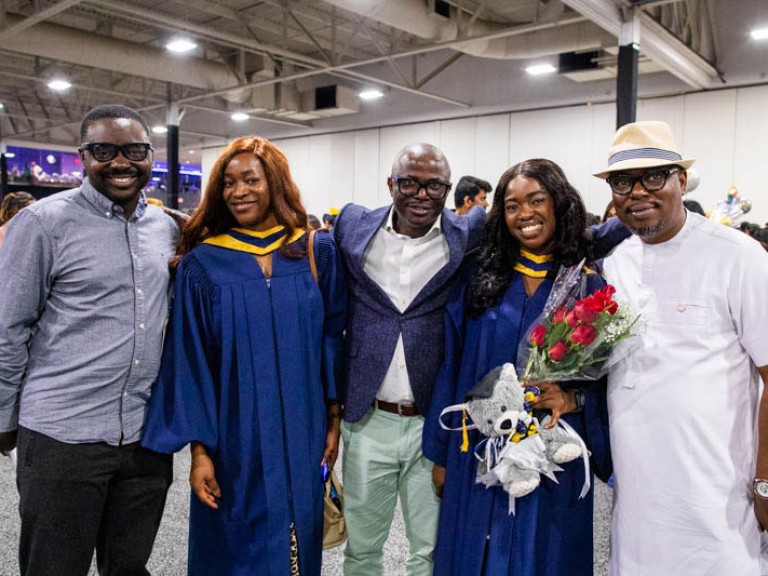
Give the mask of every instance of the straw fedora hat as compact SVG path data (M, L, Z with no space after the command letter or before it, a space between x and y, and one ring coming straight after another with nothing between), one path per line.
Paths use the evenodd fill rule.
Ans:
M608 166L605 170L593 175L599 178L605 178L613 172L673 165L678 165L687 169L694 163L696 159L683 159L679 148L674 140L670 126L664 122L656 121L643 121L625 125L618 130L609 149Z

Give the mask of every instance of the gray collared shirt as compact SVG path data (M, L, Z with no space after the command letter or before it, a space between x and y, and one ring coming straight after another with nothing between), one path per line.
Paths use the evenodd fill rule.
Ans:
M163 333L168 312L169 282L168 260L174 253L179 227L156 206L147 205L143 194L132 216L127 221L121 209L85 181L81 187L56 194L22 210L10 223L6 239L0 251L0 431L11 431L20 425L67 443L105 442L114 445L139 441L150 390L159 370Z

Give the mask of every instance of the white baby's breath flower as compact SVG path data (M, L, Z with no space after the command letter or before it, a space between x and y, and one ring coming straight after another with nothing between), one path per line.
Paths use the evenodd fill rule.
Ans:
M629 334L631 328L634 320L629 304L625 302L620 302L618 311L612 318L610 323L605 326L605 342L609 344L613 343Z

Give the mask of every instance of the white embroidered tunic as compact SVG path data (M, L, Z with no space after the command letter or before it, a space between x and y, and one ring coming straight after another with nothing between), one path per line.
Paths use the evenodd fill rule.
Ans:
M641 335L626 342L632 352L609 374L608 399L616 489L611 531L610 575L657 576L662 574L758 576L760 539L752 505L751 482L754 477L757 440L757 407L761 388L755 366L768 365L768 255L758 243L741 233L689 212L684 227L672 240L656 245L644 244L637 236L625 241L605 262L606 279L617 288L617 300L629 300L634 312L642 315L637 327Z

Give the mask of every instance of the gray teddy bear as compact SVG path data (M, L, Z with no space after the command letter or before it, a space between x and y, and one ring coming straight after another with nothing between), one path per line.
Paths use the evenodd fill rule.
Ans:
M527 495L540 485L540 475L544 474L556 481L554 473L563 469L558 465L574 460L585 453L586 449L581 439L576 432L563 426L547 429L543 427L549 420L548 415L540 424L532 414L530 402L538 393L538 389L532 386L524 389L519 382L513 364L507 363L489 372L468 394L466 403L446 408L441 415L441 425L448 429L442 422L442 414L465 409L472 421L465 429L477 429L487 437L475 448L475 455L480 461L477 472L477 481L489 486L501 485L510 495L510 512L513 508L513 499Z

